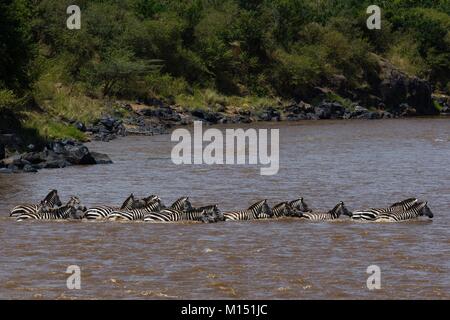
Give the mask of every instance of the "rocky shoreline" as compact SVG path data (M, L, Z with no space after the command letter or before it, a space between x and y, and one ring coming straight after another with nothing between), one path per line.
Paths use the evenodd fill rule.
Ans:
M337 102L324 100L315 106L304 102L279 103L279 105L272 107L265 107L246 110L238 109L217 104L206 109L187 110L181 106L167 104L160 100L153 99L149 101L141 101L134 103L117 102L118 106L126 110L128 116L121 118L114 116L106 116L89 125L78 122L70 123L75 127L86 134L89 140L108 142L119 137L130 135L151 135L168 134L173 128L190 125L195 121L201 121L207 124L236 124L243 123L247 124L255 122L342 119L364 119L371 120L413 117L422 115L415 108L403 103L390 112L384 110L384 106L381 102L378 110L371 110L355 104L350 109ZM111 164L111 160L107 155L91 151L80 142L71 140L59 140L48 143L43 150L37 150L33 145L27 146L27 152L21 154L17 153L6 155L5 145L21 144L13 134L2 134L0 139L0 161L0 173L33 172L44 169L62 168L75 165ZM450 115L448 96L440 97L434 97L442 107L441 115Z

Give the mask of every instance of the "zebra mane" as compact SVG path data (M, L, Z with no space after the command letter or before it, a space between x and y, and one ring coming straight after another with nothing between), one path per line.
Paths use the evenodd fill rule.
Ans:
M182 197L178 199L171 205L171 208L176 208L180 206L181 206L182 203L188 201L189 199L189 197Z
M267 199L265 199L251 205L248 209L249 210L258 209L264 205L267 201Z
M403 205L412 204L416 203L418 200L417 198L408 198L408 199L398 202L395 203L390 206L391 208L394 207L402 207Z
M413 209L420 210L427 206L427 202L417 202L417 203L413 205L410 209L411 210Z
M290 204L287 202L284 202L280 203L276 205L271 209L273 210L279 209L281 208L286 207Z
M56 195L57 197L57 190L51 190L42 201L42 203L44 203L48 202L54 198Z
M124 202L121 206L120 209L123 210L129 207L133 204L135 200L134 198L134 194L132 193Z
M333 209L328 212L331 214L336 213L338 209L342 206L344 206L344 204L342 201L338 203Z

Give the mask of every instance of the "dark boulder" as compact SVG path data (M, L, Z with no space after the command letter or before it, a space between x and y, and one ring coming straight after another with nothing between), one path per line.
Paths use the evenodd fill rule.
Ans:
M307 113L306 116L307 120L318 120L320 119L318 115L315 113Z
M144 109L140 111L141 114L148 117L154 117L164 121L177 122L181 121L181 117L180 114L168 106L161 106L161 107L154 109L148 108L150 109Z
M116 123L117 120L111 117L104 117L99 120L99 123L103 126L109 131L111 131L114 127Z
M91 152L91 155L94 160L96 164L111 164L113 163L111 159L110 159L108 155L96 152Z
M65 159L72 164L79 165L87 165L96 164L95 160L90 153L87 147L83 145L67 145L65 149L66 150L65 155Z
M6 153L5 146L2 144L0 144L0 160L5 158L6 157Z
M260 112L255 115L258 120L261 121L273 121L271 120L279 121L281 117L281 115L279 111L272 107L267 107Z
M386 111L381 111L380 114L381 118L384 119L388 119L395 118L393 117L395 116L390 113Z
M80 122L76 122L74 125L76 129L77 129L82 132L86 132L86 128L87 129L84 123Z
M380 96L383 103L389 108L395 108L403 103L407 103L411 108L415 109L418 115L434 115L438 113L432 102L432 91L431 84L425 80L410 76L401 71L394 66L387 60L376 55L378 62L378 78L372 80L371 86L376 90L375 95Z
M324 101L316 107L314 108L314 112L318 117L320 119L333 119L342 118L344 115L346 110L340 103L336 102L330 102Z
M50 159L36 166L39 168L50 169L63 168L67 167L71 165L71 163L70 163L64 159Z
M221 118L223 118L219 113L207 110L202 110L198 109L191 112L192 116L193 116L211 123L214 124L218 123Z

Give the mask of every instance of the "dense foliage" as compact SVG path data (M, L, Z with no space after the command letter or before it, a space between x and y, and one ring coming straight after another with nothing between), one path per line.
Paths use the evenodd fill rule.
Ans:
M167 0L3 0L0 4L0 107L14 105L25 96L33 97L37 104L56 107L63 96L97 99L109 96L132 99L153 96L170 99L195 95L200 89L225 95L293 98L307 96L313 86L325 86L336 75L345 77L352 88L367 86L367 79L373 67L373 53L385 57L405 72L430 80L436 90L450 91L450 1L444 0ZM368 30L366 26L366 7L377 3L382 9L382 30ZM81 30L66 29L66 7L75 3L81 7ZM89 100L88 105L96 105Z

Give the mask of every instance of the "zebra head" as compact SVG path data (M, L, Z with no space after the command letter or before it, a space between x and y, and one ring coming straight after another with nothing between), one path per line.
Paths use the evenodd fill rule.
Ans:
M208 221L206 222L212 222L214 223L220 221L224 221L225 219L223 213L219 210L218 205L212 205L208 206L200 208L200 209L204 210L204 211L208 217L207 218Z
M279 216L291 216L294 214L294 210L289 203L290 202L283 202L276 205L272 208L272 213L273 213Z
M58 194L57 190L51 190L47 195L41 202L41 204L46 205L50 207L57 206L57 207L62 206L62 203L58 195Z
M156 195L151 195L147 197L142 199L142 200L145 204L145 205L153 203L159 200L162 200Z
M71 197L67 204L65 205L68 207L75 207L75 206L80 204L81 202L79 198L75 196L71 196Z
M312 211L306 203L303 197L300 198L289 202L289 204L295 211L306 212L312 212ZM295 215L297 215L296 213Z
M273 216L273 215L272 211L267 202L267 199L260 201L250 206L248 210L252 210L253 211L258 215L267 215L271 217Z
M77 219L75 220L82 219L83 219L86 211L87 211L87 208L84 206L78 206L78 207L72 210L71 209L70 218L73 219Z
M340 201L330 212L330 213L338 217L342 215L346 215L350 217L352 216L352 212L348 210L345 206L344 202Z
M420 216L426 216L433 219L434 215L431 210L428 206L428 202L417 203L417 209L419 213Z

